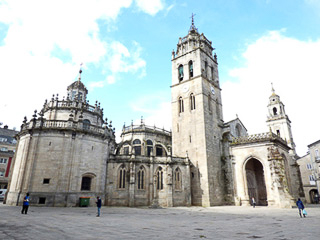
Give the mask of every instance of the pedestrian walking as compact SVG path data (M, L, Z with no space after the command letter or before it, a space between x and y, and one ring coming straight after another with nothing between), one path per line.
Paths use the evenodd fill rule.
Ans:
M101 205L102 205L101 200L101 199L98 195L96 203L97 207L97 217L100 217Z
M253 196L251 202L252 200L252 205L254 209L256 205L256 202L254 198Z
M29 206L29 193L27 193L25 197L24 197L22 210L21 213L22 214L27 214Z
M296 204L298 208L300 217L302 218L302 214L305 218L306 216L306 211L304 209L304 205L300 198L298 198L298 202L297 200Z

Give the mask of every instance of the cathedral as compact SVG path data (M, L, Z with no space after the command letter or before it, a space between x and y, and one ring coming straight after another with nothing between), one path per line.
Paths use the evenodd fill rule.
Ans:
M24 194L29 193L31 205L48 206L79 206L80 198L91 198L89 205L94 206L96 197L100 195L104 206L148 206L155 207L236 205L249 206L253 197L257 204L263 206L290 207L295 204L295 199L304 196L290 122L283 103L273 89L269 98L267 124L270 132L252 135L248 135L247 130L238 117L228 122L224 122L217 56L213 51L212 43L204 34L200 34L193 21L186 37L179 38L176 50L172 52L172 75L171 94L172 132L146 125L142 118L140 124L136 125L123 126L120 143L115 142L115 131L111 122L103 118L103 110L98 102L91 106L87 100L88 90L82 82L80 69L78 80L67 87L67 97L60 99L58 95L52 97L50 101L45 101L40 113L35 112L29 121L25 118L17 137L18 141L6 201L10 205L21 205Z

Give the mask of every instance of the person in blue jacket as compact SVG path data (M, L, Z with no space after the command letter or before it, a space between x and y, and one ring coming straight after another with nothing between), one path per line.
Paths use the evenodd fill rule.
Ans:
M100 213L102 202L101 203L101 199L98 195L96 203L97 207L97 217L100 217Z
M300 198L298 198L298 202L297 200L296 204L298 208L300 217L302 218L302 216L301 212L302 212L304 217L306 217L303 211L304 209L304 205Z
M22 210L21 213L22 214L27 214L29 206L29 198L30 200L29 195L29 193L27 193L25 197L24 197Z

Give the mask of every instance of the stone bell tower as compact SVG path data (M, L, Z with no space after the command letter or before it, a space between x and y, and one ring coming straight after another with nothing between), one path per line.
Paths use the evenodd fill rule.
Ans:
M213 52L212 42L207 39L204 34L200 34L194 24L193 15L192 16L192 23L187 36L180 38L177 46L177 50L172 52L172 136L173 156L183 157L188 156L194 166L191 169L191 180L192 202L193 205L209 206L222 204L223 196L221 186L221 154L220 144L223 120L222 112L221 93L220 94L217 56Z
M275 94L275 91L272 85L272 93L270 97L269 98L268 111L267 124L271 131L276 134L287 142L288 146L292 148L292 154L296 154L295 148L295 144L293 140L291 126L291 122L285 112L285 107L283 103L281 101L279 95Z

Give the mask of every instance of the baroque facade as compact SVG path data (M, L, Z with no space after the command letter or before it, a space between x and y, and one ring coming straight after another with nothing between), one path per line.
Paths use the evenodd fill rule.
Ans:
M81 70L78 80L68 87L68 98L60 100L57 96L46 102L38 115L35 113L30 121L25 120L18 135L18 146L13 168L7 203L12 205L21 204L23 195L29 191L31 198L31 204L51 206L79 206L79 198L101 196L104 204L110 206L183 206L250 205L250 199L254 196L258 205L289 207L294 206L294 198L303 197L301 181L289 119L285 112L283 104L273 90L269 100L267 123L271 132L249 136L243 123L238 118L224 123L217 55L213 51L212 42L199 33L192 20L192 24L187 35L179 40L176 51L172 51L172 83L171 87L172 123L172 132L154 127L146 126L142 119L140 125L123 126L120 144L116 143L112 124L103 119L103 110L97 102L93 107L86 100L87 90L81 81Z

